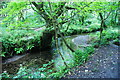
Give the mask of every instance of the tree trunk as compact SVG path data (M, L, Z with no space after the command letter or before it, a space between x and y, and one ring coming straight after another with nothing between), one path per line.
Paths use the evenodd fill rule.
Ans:
M54 19L52 23L53 23L53 25L55 32L55 36L56 46L58 54L60 54L61 57L66 67L68 68L68 67L67 63L66 63L64 58L62 54L59 49L58 44L58 28L56 26L56 22L57 24L56 19Z
M84 24L84 16L81 17L82 25Z
M67 43L62 34L59 34L64 42L65 44L68 48L69 49L73 52L75 52Z
M120 25L120 0L118 3L118 25Z
M99 13L101 19L101 23L104 25L102 27L106 28L107 27L105 23L104 19L102 15L102 13Z
M102 14L103 13L99 13L101 20L100 33L100 39L99 46L101 43L102 36L103 26L105 28L106 27Z

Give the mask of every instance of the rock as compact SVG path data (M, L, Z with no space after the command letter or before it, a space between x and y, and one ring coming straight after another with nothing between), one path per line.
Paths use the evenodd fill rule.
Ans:
M85 72L88 72L88 70L85 70Z

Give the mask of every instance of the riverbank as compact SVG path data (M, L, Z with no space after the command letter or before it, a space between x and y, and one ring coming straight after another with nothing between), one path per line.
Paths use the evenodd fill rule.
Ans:
M48 63L44 64L44 60L48 58L43 58L43 60L40 59L41 57L39 53L37 55L35 55L36 56L36 58L34 58L33 59L30 57L29 56L26 56L26 58L30 58L28 60L21 58L22 62L27 62L27 63L24 63L25 65L23 65L24 67L23 68L26 67L26 69L25 69L26 71L24 71L25 73L28 74L28 75L26 75L27 77L33 74L34 73L36 74L37 72L36 72L37 70L42 70L43 73L46 73L44 74L44 78L49 76L47 74L49 74L50 76L54 76L54 77L60 77L64 75L64 72L66 72L66 71L64 71L63 67L65 67L63 60L61 59L61 56L58 54L55 55L54 58L52 58L53 57L53 55L51 57L52 60L54 61L54 63L52 63L52 66L54 66L53 68L48 68L48 71L45 70L44 72L44 67L46 67L46 68L48 67L51 66L51 65L48 64ZM86 47L88 47L88 46L93 46L89 42L91 40L92 37L90 36L90 34L74 35L73 36L67 36L65 38L68 44L74 49L76 50L76 49L81 49L82 48L82 50L85 50L85 51L82 52L82 53L85 53L89 55L91 54L91 50L93 52L93 50L92 49L94 49L93 47L92 48L89 47L90 49L87 51L85 50ZM71 53L68 48L65 46L64 42L60 38L58 39L59 50L60 50L66 61L67 62L67 64L71 65L72 64L73 65L74 63L71 63L71 62L74 62L74 59L77 59L70 55L73 54L74 55L74 53ZM6 66L6 68L8 67L8 68L12 68L12 66L16 67L16 66L13 66L17 64L17 65L20 65L21 63L19 63L20 61L18 61L18 64L16 63L12 65L12 66L9 67L9 65L8 66ZM50 55L50 52L47 52L47 54L44 53L42 53L45 56L47 57L48 55ZM22 76L25 77L25 76L22 75L23 73L19 73L17 77L21 77ZM31 70L31 68L33 68L34 72L32 71L33 73L30 73L30 75L29 75L29 70ZM31 64L31 68L26 67L26 65L28 65L29 62ZM82 57L78 59L83 59L84 60L85 59L86 60L88 57L84 58L84 59ZM85 61L81 62L80 63L82 63L82 65L85 64L88 62L84 63ZM95 69L90 71L90 72L98 71ZM36 68L33 68L33 67L38 65L39 67ZM85 69L85 72L89 72L88 68L87 70ZM56 47L54 46L54 48L51 49L56 50ZM13 72L13 70L10 70L8 69L8 71L10 71ZM81 52L78 52L78 54L80 54L81 55ZM60 73L59 71L62 71L63 70L63 72ZM33 55L30 56L33 56L35 53L33 52ZM95 58L97 58L94 54L93 56L95 56ZM35 64L32 64L33 62L35 62ZM56 53L53 51L53 54ZM18 67L20 67L20 66L17 66L18 69L19 69ZM84 56L84 54L82 54L82 56ZM46 67L46 65L50 65ZM88 58L91 59L91 57ZM41 72L41 71L38 71L38 72ZM40 57L38 57L39 55ZM72 59L71 57L73 57ZM48 61L50 61L49 59ZM43 62L42 64L41 62ZM41 65L43 65L43 67ZM108 48L111 49L111 48ZM90 54L89 54L90 51ZM11 66L11 63L10 63ZM18 70L21 71L21 70ZM36 76L33 76L36 77ZM100 49L98 48L98 49ZM103 49L105 49L103 48ZM95 62L95 63L97 63ZM78 71L80 71L78 70ZM16 72L18 72L16 71ZM52 71L52 73L51 72ZM38 74L38 75L40 75ZM102 45L103 46L103 45ZM107 45L106 45L107 46ZM102 50L102 49L101 49ZM99 52L99 51L98 51ZM44 54L45 54L45 55ZM103 54L102 54L103 55ZM46 56L47 55L47 56ZM98 59L99 59L99 58ZM94 59L93 60L94 60ZM13 62L14 63L14 62ZM78 62L79 63L79 62ZM75 63L76 64L76 63ZM101 64L102 65L102 64ZM40 67L41 66L41 67ZM35 69L35 70L34 70ZM71 74L71 73L70 73ZM21 75L21 76L20 75ZM43 78L43 77L42 77ZM71 77L70 78L71 78Z
M89 57L89 59L86 63L81 66L77 66L71 69L72 70L63 77L64 78L120 78L119 74L120 72L119 56L119 54L118 50L119 46L113 44L109 44L109 45L102 46L95 50L95 53Z
M52 59L52 53L51 55L50 51L45 51L41 52L37 52L25 54L17 56L17 55L11 58L6 59L4 62L3 64L2 62L2 71L4 72L5 71L10 74L15 74L19 71L19 67L20 69L21 65L27 67L33 67L37 66L41 67L43 63L44 64L47 63ZM48 56L45 56L46 55Z
M20 30L14 29L16 30L10 30L6 31L7 29L8 28L4 29L5 34L3 35L4 36L0 35L1 36L3 37L0 37L0 41L2 42L2 53L0 54L4 59L14 56L15 54L19 55L18 54L22 55L20 54L25 54L27 52L39 50L45 51L47 47L48 48L52 47L50 45L52 41L52 37L54 36L54 30L50 30L49 32L49 28L47 31L45 27L40 27L42 28L39 28L31 30ZM100 27L92 27L92 26L88 28L85 27L81 28L72 27L67 30L65 29L63 29L59 32L65 36L78 35L78 34L91 33L97 31L101 30L100 29ZM58 36L59 37L60 37L59 33Z

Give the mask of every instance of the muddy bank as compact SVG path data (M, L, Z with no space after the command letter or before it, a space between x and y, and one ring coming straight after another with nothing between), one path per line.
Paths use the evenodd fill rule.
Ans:
M115 78L119 76L117 74L118 70L118 66L116 62L118 58L118 52L117 54L118 48L118 46L111 44L109 45L103 46L97 49L96 50L95 54L91 55L87 63L86 63L82 66L78 66L72 69L74 70L68 74L66 74L65 78ZM11 74L15 74L18 70L21 64L24 66L32 67L36 67L38 68L42 66L42 64L44 64L53 59L55 60L54 67L55 68L58 70L59 70L60 65L61 67L65 65L64 64L59 54L53 56L54 53L55 52L53 51L57 49L54 47L52 48L53 52L49 51L42 52L31 54L27 54L18 60L17 60L10 62L12 60L8 60L8 64L6 65L3 64L4 67L3 71L6 71ZM89 41L90 37L88 34L83 34L85 35L79 35L69 36L65 37L66 40L72 48L76 49L80 49L86 47L86 46L90 46L87 42ZM65 45L61 39L59 39L58 42L59 48L62 54L67 61L65 61L69 64L72 60L71 55L69 50ZM106 66L107 65L109 66ZM112 74L109 74L110 73Z
M44 52L30 53L20 56L18 56L11 58L7 59L2 65L2 72L6 71L11 74L13 74L17 73L20 67L20 65L27 66L28 67L32 67L30 66L35 67L37 66L38 68L38 66L41 67L43 63L44 64L48 62L48 61L52 59L52 53L51 55L50 51L44 51Z
M54 67L57 69L58 69L58 66L64 66L64 64L62 60L60 55L58 54L54 54L55 49L56 51L56 46L55 48L54 44L53 42L53 46L51 50L47 51L43 51L41 52L36 50L36 52L33 52L26 54L13 56L12 58L7 58L9 59L4 60L2 65L3 67L3 72L6 71L11 74L15 74L19 69L21 64L24 66L30 66L32 67L37 66L41 67L42 65L42 64L46 63L52 59L56 60L55 61ZM78 49L78 44L76 47L76 43L79 44L76 42L80 42L80 40L85 36L85 39L88 40L88 35L84 34L86 35L79 35L67 36L65 38L67 42L73 49ZM58 43L60 51L66 60L69 59L67 60L72 60L71 56L73 57L70 50L67 48L62 40L62 39L59 38ZM69 65L71 61L67 61L67 62ZM86 44L88 43L84 43L82 42L80 43Z
M26 54L20 55L16 55L11 58L9 58L5 60L3 60L3 71L6 71L11 74L16 73L20 67L20 63L21 64L24 66L28 66L29 64L33 65L31 66L34 67L34 65L41 65L47 62L52 59L56 60L55 61L54 67L57 69L58 69L57 66L64 66L64 63L60 55L58 54L54 54L56 49L55 44L54 42L52 45L52 46L51 50L47 51L43 51L41 52L38 50L34 50L33 52ZM67 36L65 38L66 40L69 45L70 46L75 50L82 48L78 46L80 45L84 45L81 47L88 45L87 42L89 39L89 35L87 34L81 34L83 35L79 35ZM73 57L70 50L67 48L61 38L59 38L58 41L59 49L63 56L66 60L68 59L69 61L66 61L69 65L72 60L73 60L72 56ZM32 63L34 64L31 64Z

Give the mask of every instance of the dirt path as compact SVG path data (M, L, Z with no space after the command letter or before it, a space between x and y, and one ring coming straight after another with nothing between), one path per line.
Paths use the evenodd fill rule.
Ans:
M118 60L119 62L120 63L120 61L118 59L118 49L119 47L113 44L111 44L109 45L103 46L97 49L96 50L94 54L90 56L89 60L83 65L81 66L77 66L72 69L70 73L69 71L68 75L67 73L64 78L117 78L119 77L120 79L120 75L118 74L120 71L120 70L117 69L120 69L120 64L118 66Z

